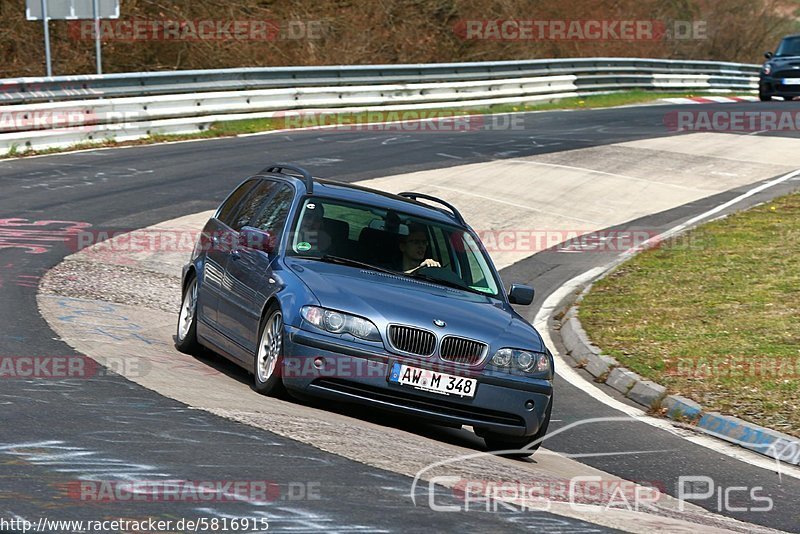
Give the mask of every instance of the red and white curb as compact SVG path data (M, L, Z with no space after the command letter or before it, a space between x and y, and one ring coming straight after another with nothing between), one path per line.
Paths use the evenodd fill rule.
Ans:
M706 96L702 97L665 98L661 101L674 104L699 104L722 103L749 102L755 102L759 100L757 96L733 96L729 97L721 96Z

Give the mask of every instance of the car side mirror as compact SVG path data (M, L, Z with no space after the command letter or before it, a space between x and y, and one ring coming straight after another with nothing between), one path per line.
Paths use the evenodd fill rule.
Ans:
M275 250L275 237L269 231L263 231L253 227L246 226L241 228L238 239L238 246L241 248L246 248L261 251L270 254Z
M773 53L771 52L765 52L764 56L767 60L772 59L773 55Z
M511 288L508 295L511 304L525 305L529 305L533 302L535 293L534 288L521 284L512 284Z

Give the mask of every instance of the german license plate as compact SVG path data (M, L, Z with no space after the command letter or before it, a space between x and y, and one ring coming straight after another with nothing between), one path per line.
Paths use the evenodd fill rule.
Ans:
M477 386L477 380L410 366L394 362L389 378L389 382L395 383L445 395L454 395L470 398L474 397Z
M786 85L800 85L800 78L788 78L783 80L783 84Z

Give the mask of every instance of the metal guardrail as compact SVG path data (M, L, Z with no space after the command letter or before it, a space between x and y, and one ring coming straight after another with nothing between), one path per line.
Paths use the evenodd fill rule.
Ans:
M758 75L759 65L702 61L685 61L627 58L580 58L519 61L433 64L252 68L211 70L197 70L76 76L61 76L49 78L24 78L0 80L0 104L15 104L57 100L241 90L317 86L357 85L383 83L414 83L483 80L561 75L602 74L695 74L736 78Z
M336 110L345 111L426 109L449 107L474 107L505 103L520 103L634 89L721 92L751 92L757 89L759 66L733 63L626 58L569 59L437 64L259 68L28 78L0 80L0 152L61 146L113 137L118 140L134 139L156 133L185 133L203 130L218 120L269 117L286 110ZM64 124L54 124L53 116L65 118Z

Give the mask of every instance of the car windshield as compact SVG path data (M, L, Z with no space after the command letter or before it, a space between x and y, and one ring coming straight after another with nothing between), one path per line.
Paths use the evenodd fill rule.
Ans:
M792 38L787 38L783 40L777 50L775 55L776 57L785 56L800 56L800 37L794 37Z
M356 267L372 267L426 280L433 283L499 298L499 286L489 260L473 233L462 228L394 211L361 204L323 198L308 198L304 202L289 237L287 255L311 258L338 263L349 263Z

